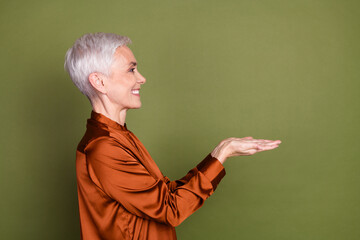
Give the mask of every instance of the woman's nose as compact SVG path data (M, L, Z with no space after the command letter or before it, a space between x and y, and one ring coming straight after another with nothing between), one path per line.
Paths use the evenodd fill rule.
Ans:
M144 84L146 82L146 78L139 73L137 74L139 74L138 79L137 81L141 84Z

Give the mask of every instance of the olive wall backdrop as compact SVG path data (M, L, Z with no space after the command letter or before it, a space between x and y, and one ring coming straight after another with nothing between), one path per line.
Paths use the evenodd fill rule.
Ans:
M0 239L80 239L75 171L75 148L85 130L85 125L91 109L87 100L75 87L63 69L64 54L78 37L87 32L112 32L129 36L133 42L131 47L139 63L139 70L148 79L141 92L143 108L129 111L127 121L128 126L143 142L165 175L173 179L180 178L200 161L224 138L252 136L256 138L279 139L284 141L278 149L248 157L231 158L225 164L227 174L214 194L199 211L183 222L177 229L179 239L314 240L360 239L360 164L359 160L360 46L360 2L335 0L253 1L164 1L42 1L0 1L1 131L0 194Z

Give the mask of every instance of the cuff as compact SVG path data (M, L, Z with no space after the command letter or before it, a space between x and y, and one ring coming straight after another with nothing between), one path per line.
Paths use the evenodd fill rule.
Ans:
M225 169L218 159L215 158L210 155L212 154L208 154L204 160L200 163L197 166L198 171L202 172L210 181L213 187L214 192L221 179L225 176L226 172Z

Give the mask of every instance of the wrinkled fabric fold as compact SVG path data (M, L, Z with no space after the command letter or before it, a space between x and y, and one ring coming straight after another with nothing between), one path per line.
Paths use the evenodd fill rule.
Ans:
M191 170L182 179L171 181L163 175L143 145L133 133L127 129L126 125L123 126L100 114L93 111L87 125L87 129L84 136L78 145L76 157L76 166L81 232L81 239L176 239L175 227L183 221L203 205L205 200L212 194L225 174L225 169L217 159L207 155L204 160Z

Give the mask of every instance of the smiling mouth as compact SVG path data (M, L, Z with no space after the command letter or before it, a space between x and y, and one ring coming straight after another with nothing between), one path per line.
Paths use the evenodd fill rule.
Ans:
M139 95L139 90L141 89L134 89L130 92L132 92L132 94Z

